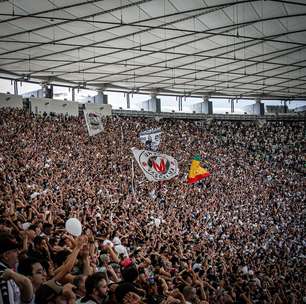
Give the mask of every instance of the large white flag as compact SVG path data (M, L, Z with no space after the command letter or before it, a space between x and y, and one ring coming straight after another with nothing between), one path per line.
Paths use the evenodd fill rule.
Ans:
M177 161L173 157L163 154L146 150L139 150L135 148L131 149L136 160L146 177L150 181L159 181L168 180L178 175L179 171Z
M139 133L139 138L142 143L145 144L147 150L148 149L155 151L157 150L160 142L161 136L161 129L159 128L155 129L150 129Z
M89 136L93 136L103 131L102 119L101 118L101 113L90 111L84 110L84 114L88 131L89 135Z

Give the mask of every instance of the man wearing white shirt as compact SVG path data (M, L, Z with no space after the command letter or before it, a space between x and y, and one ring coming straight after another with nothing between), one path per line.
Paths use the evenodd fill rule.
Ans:
M126 247L122 245L120 239L117 237L116 236L113 240L114 248L117 254L119 255L123 255L123 257L128 257L128 253Z

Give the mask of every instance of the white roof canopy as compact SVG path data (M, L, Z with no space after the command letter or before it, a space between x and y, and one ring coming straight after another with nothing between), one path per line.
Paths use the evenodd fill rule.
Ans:
M214 96L256 98L298 99L306 97L306 0L285 1L241 0L60 0L1 0L0 5L0 77L15 79L28 79L50 83L105 90L196 96Z

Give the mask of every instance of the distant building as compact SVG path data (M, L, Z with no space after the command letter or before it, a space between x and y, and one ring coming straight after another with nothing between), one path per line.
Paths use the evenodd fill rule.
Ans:
M299 106L301 107L296 107L294 110L294 112L306 112L306 106Z
M267 105L266 107L266 111L268 114L271 113L277 114L278 113L286 113L290 112L290 111L287 105Z
M266 111L265 109L265 105L262 101L261 103L256 103L249 105L241 107L245 114L256 115L264 115Z

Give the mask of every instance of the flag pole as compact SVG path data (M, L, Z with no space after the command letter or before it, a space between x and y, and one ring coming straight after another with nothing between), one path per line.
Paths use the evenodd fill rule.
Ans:
M121 123L121 136L122 144L124 139L123 133L123 130L122 125Z
M134 182L134 159L132 159L132 192L135 199L135 195Z

